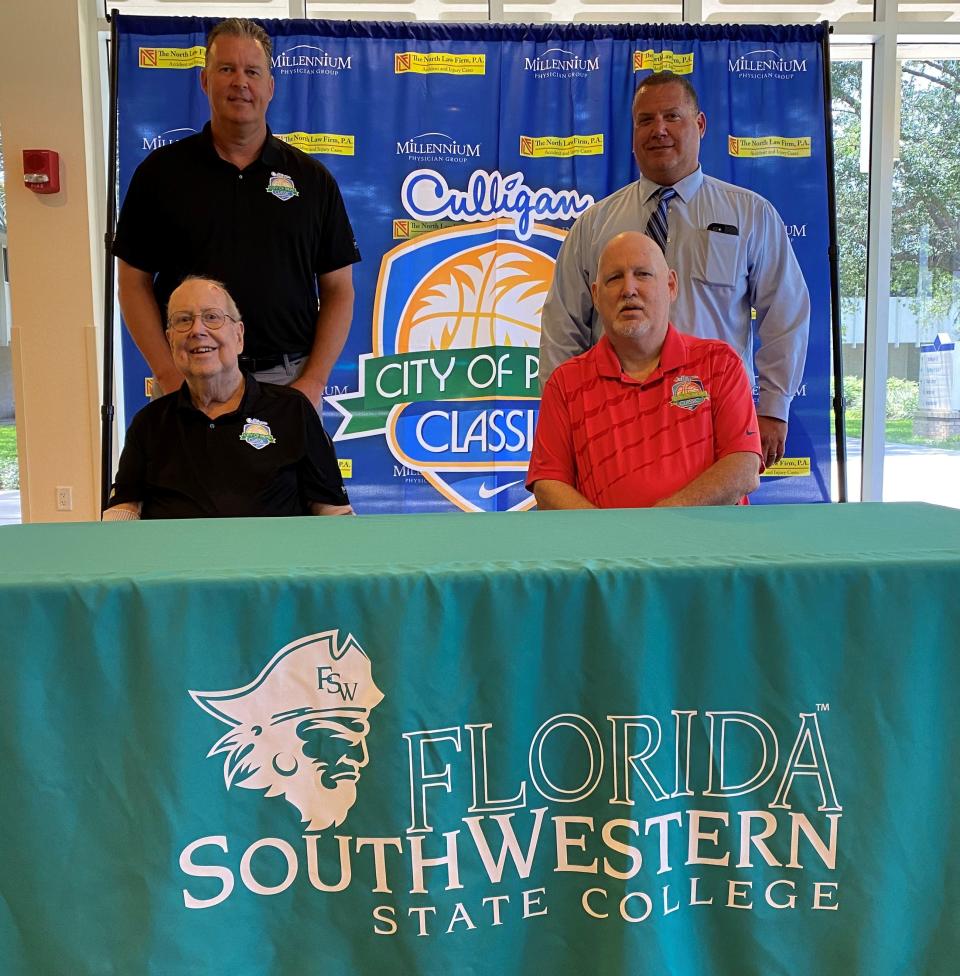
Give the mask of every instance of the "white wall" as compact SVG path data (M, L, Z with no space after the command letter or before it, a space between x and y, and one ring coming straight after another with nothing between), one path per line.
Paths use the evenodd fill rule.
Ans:
M6 179L12 315L12 354L20 460L23 521L66 521L98 518L99 508L98 334L102 319L99 283L102 279L102 213L105 194L96 175L102 169L99 93L94 32L86 20L90 5L80 0L3 0L0 4L0 129L3 133ZM48 196L32 194L22 184L22 151L27 148L50 148L60 152L61 193ZM56 486L73 488L73 512L56 510Z

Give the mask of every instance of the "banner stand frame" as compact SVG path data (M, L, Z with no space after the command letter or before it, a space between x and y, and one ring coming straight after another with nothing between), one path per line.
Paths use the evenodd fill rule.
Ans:
M107 216L105 237L103 376L101 414L101 514L106 510L113 474L112 453L115 413L115 260L113 254L118 202L119 160L118 104L119 98L118 11L115 7L105 16L110 24L109 109ZM820 22L823 29L820 41L822 51L824 128L827 190L830 284L832 372L834 393L830 401L833 413L839 503L847 503L847 457L845 437L845 401L843 390L842 336L840 315L839 264L834 163L834 145L831 119L832 99L830 72L829 35L833 33L833 26L826 20Z
M110 24L109 110L107 212L104 241L105 251L103 353L101 421L101 461L100 508L101 516L106 509L113 475L112 467L113 425L115 417L114 346L115 316L115 263L113 248L116 224L118 167L118 76L119 66L117 20L118 11L114 9L106 16Z
M832 98L830 68L829 34L833 33L833 28L828 22L823 21L824 32L821 38L823 73L824 109L824 127L827 170L829 251L831 306L831 334L834 395L832 399L838 483L838 501L844 503L848 501L847 490L847 467L845 425L845 403L843 388L842 338L840 316L839 273L839 251L836 212L836 198L832 120Z

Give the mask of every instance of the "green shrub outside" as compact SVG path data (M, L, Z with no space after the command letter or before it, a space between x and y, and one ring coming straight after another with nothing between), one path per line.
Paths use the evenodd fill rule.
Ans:
M11 425L0 425L0 490L17 489L20 487L15 427Z
M919 398L919 382L893 377L887 379L887 390L885 415L887 420L911 420L918 406ZM844 380L844 396L846 404L846 416L848 420L862 420L863 412L863 379L858 377L846 376Z
M919 382L893 377L888 377L885 416L885 437L887 443L924 445L960 451L960 438L952 437L945 440L937 440L916 436L913 432L912 422L919 403ZM846 376L844 380L845 416L845 429L848 437L858 438L862 435L863 409L863 380L858 377Z

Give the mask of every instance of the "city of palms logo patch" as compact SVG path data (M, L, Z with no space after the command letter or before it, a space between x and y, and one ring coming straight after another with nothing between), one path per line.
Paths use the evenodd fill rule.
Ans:
M709 394L704 388L702 380L696 376L679 376L674 382L672 387L671 404L686 410L694 411L703 403L709 399Z
M299 195L292 178L285 174L272 172L270 179L265 190L283 202Z
M276 441L268 424L264 421L248 417L239 438L256 449L260 450Z

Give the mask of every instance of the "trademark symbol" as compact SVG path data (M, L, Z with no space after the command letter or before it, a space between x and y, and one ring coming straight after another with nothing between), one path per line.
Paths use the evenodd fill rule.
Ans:
M830 703L816 703L816 712L830 712Z

